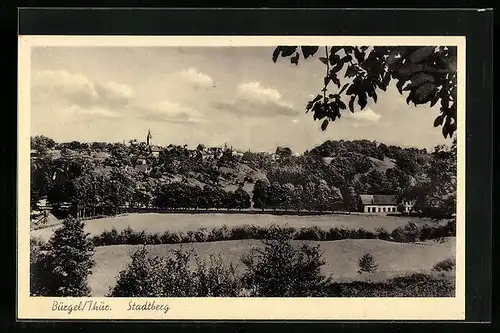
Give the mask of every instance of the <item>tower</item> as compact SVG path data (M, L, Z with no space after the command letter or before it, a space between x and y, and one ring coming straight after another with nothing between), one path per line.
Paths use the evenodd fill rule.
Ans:
M146 142L148 146L150 146L152 142L152 136L150 130L148 130L148 132Z

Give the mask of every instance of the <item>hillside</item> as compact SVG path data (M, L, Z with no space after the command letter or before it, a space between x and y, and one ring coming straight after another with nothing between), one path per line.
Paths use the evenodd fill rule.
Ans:
M430 154L424 149L402 148L366 140L344 141L326 141L326 142L301 155L295 154L288 148L280 147L274 154L262 152L238 152L231 148L205 147L201 145L194 150L181 146L168 145L154 155L146 144L66 143L35 149L31 159L32 167L31 197L33 210L39 199L46 198L52 205L64 205L78 202L84 216L107 215L116 213L116 207L127 205L138 207L207 208L275 208L329 211L334 210L357 211L357 194L395 194L402 198L419 192L424 203L429 184L421 184L424 191L414 191L417 178L429 182L428 169L435 164L433 177L441 178L444 171L449 179L453 174L452 165L447 161L454 156L448 150ZM438 195L449 201L448 188L439 187L435 189ZM255 186L259 194L255 197Z
M410 273L421 272L429 273L434 264L442 260L454 257L455 249L455 238L449 238L443 243L437 243L432 241L421 244L407 244L395 243L379 240L347 240L318 242L314 241L293 241L298 244L306 242L312 245L319 245L326 263L322 268L322 273L330 275L337 281L346 281L360 278L357 273L357 261L365 252L372 253L379 266L378 275L371 278L375 280L381 280ZM119 272L126 268L131 256L140 246L132 245L119 245L98 247L95 254L96 265L90 278L90 283L93 298L104 296L115 283ZM152 254L163 256L173 249L183 248L195 250L202 260L209 260L210 255L223 254L226 264L232 263L236 265L237 273L241 273L244 268L240 261L241 255L253 248L261 246L261 242L256 240L241 240L237 241L226 241L206 243L194 243L178 245L153 245L148 247Z

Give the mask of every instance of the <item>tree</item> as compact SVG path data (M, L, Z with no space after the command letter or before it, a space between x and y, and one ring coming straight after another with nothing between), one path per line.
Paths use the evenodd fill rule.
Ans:
M438 217L449 216L456 212L457 171L456 148L456 137L451 147L437 146L429 159L428 164L423 167L423 171L417 175L415 184L409 192L409 198L415 201L414 209L423 212L425 215Z
M405 92L409 92L406 98L408 104L412 103L416 106L429 103L433 106L440 101L441 113L434 121L434 127L442 126L442 133L444 137L452 137L457 128L457 48L453 46L336 46L320 48L316 46L277 46L273 53L272 58L275 63L280 56L290 58L291 63L298 65L301 53L305 60L319 52L325 52L319 59L327 67L322 92L309 102L306 107L306 112L313 111L313 120L323 120L321 127L325 131L330 121L335 121L348 106L350 111L354 112L356 99L361 111L367 106L369 97L377 103L377 92L385 91L392 80L396 81L396 87L402 96ZM336 84L337 89L335 93L328 93L330 83ZM339 77L343 71L344 84Z
M256 180L253 191L253 195L254 207L258 208L262 208L263 211L265 209L264 208L268 207L269 203L270 191L270 186L269 181L266 178L262 179Z
M163 266L163 262L161 258L157 256L150 256L145 246L143 246L134 252L131 257L131 261L126 268L119 273L118 279L116 284L110 292L108 296L115 297L158 297L163 294L163 281L161 273Z
M92 274L92 269L95 264L93 259L94 249L88 233L84 233L84 222L71 218L67 218L63 223L61 227L55 231L49 241L47 251L38 255L32 265L31 274L31 295L36 296L69 297L82 297L90 295L90 288L87 281L89 275Z
M238 187L232 195L232 199L234 208L243 209L250 208L251 205L251 201L250 196L242 187Z
M320 269L325 264L319 246L312 246L305 244L298 246L292 243L291 234L287 229L272 226L266 239L262 240L263 248L254 248L240 259L247 269L242 278L243 284L249 291L251 296L266 297L298 297L321 296L325 291L326 287L331 279L322 275Z
M31 149L35 150L39 152L43 152L47 150L55 148L56 144L56 142L52 139L48 137L41 135L36 135L38 136L31 137L30 143Z
M304 190L302 185L297 185L294 189L294 191L291 197L291 201L290 204L293 209L297 210L297 212L304 208L303 195L304 197Z
M373 257L370 253L366 253L359 259L358 263L359 271L358 269L358 274L367 273L374 273L377 271L378 267Z

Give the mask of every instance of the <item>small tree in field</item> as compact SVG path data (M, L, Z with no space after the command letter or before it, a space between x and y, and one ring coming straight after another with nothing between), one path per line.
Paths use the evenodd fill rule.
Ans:
M372 255L368 253L366 253L359 259L358 263L359 271L358 269L358 274L369 273L371 274L376 272L378 268L378 263L377 265Z
M47 251L40 252L32 260L31 271L31 295L36 296L71 297L81 297L90 295L90 288L87 282L88 277L92 272L92 268L95 263L93 259L94 247L88 236L84 231L84 222L69 217L63 223L62 227L56 230L48 243Z
M322 296L330 282L330 278L322 275L320 268L325 264L319 246L301 245L295 245L292 240L292 231L285 228L280 228L273 226L269 232L267 239L263 240L264 247L252 249L249 253L243 256L241 260L246 267L246 271L243 276L242 281L250 296L265 297L315 297Z

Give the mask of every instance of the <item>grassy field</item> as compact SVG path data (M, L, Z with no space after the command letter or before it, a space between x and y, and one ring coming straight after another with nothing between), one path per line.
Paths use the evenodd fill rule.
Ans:
M390 232L399 226L403 226L412 221L418 224L434 223L427 219L407 217L358 215L330 215L304 216L260 214L251 215L241 214L175 214L145 213L143 214L132 214L86 221L86 231L93 235L97 235L104 231L115 228L119 231L129 227L136 231L146 230L151 233L160 233L165 231L178 232L205 228L209 229L226 225L230 227L247 224L265 227L273 223L278 225L299 228L310 226L316 226L326 229L337 227L343 227L351 229L358 228L363 228L367 230L372 230L382 226ZM58 226L45 228L31 231L31 236L40 238L47 241Z
M365 253L371 253L379 265L379 273L371 280L380 281L392 277L415 272L429 272L436 263L447 258L455 258L455 238L448 238L442 243L431 241L420 243L396 243L379 240L348 240L316 242L312 241L305 241L311 244L319 244L323 252L326 263L323 267L323 273L332 274L337 281L359 280L357 272L357 261ZM115 283L118 273L127 266L131 255L140 246L128 245L97 247L95 255L96 265L90 278L90 282L93 297L104 296ZM254 240L238 240L203 243L194 243L179 245L156 245L148 246L152 254L159 255L164 255L171 249L176 249L181 246L185 249L194 249L202 259L208 259L211 254L221 253L226 263L232 262L237 266L237 270L241 272L243 268L239 261L240 256L251 248L260 245L260 241Z

